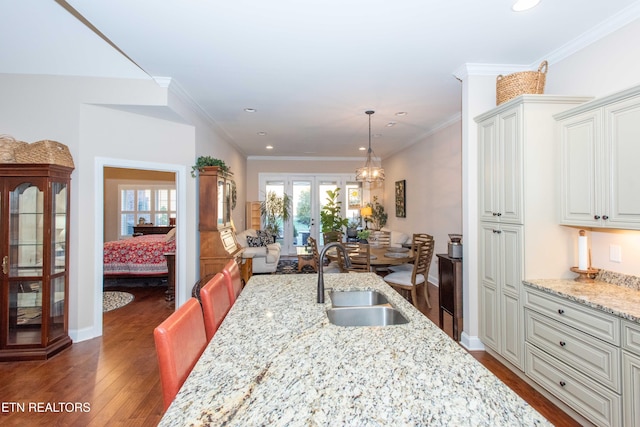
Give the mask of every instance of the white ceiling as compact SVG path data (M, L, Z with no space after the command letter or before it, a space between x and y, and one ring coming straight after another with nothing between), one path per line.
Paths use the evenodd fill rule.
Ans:
M368 120L364 110L375 109L372 119L374 152L382 158L423 138L437 128L459 117L461 106L461 84L453 75L465 64L489 64L490 73L507 73L517 69L535 69L542 59L549 59L552 74L554 61L640 16L640 0L544 0L532 11L518 13L510 11L513 0L227 0L66 0L4 0L0 0L0 41L0 73L106 76L131 78L168 77L192 98L247 156L363 157L358 148L367 144ZM136 66L60 5L72 8L138 66ZM256 113L246 113L244 108L256 108Z

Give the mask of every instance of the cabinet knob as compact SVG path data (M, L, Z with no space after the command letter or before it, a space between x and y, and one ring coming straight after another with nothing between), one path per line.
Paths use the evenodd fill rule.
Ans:
M559 345L562 347L566 346L566 342L562 341L561 342L560 340Z
M9 274L8 273L8 256L4 256L2 262L2 270L5 275Z
M492 233L499 234L501 233L501 230L499 230L493 229L492 231L494 232Z
M497 214L498 218L499 217L502 215L499 211Z
M498 215L496 212L492 212L492 216L494 216L494 217Z
M599 215L595 215L594 218L595 220L599 220L601 217Z
M561 309L556 310L559 312L557 313L561 315L564 314L564 311L565 310Z
M559 384L561 387L565 387L566 386L566 382L562 381L560 381Z
M601 218L604 220L608 220L610 218L606 215L605 215Z

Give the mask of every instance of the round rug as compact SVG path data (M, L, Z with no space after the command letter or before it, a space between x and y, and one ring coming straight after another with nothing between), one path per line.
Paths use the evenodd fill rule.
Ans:
M104 291L103 294L103 312L108 312L122 307L128 304L134 300L134 296L130 293L118 291Z

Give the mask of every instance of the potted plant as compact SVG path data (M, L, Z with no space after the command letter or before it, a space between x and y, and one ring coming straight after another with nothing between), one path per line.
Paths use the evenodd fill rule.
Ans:
M214 158L210 156L199 156L196 161L196 164L192 166L191 176L195 178L199 172L203 170L205 167L212 166L216 166L220 168L224 172L229 173L230 169L223 160Z
M370 230L362 230L357 232L357 238L360 243L368 243L368 239L370 235Z
M288 221L291 215L292 203L291 197L285 193L281 196L278 196L275 192L271 191L266 194L265 200L260 203L260 210L265 230L266 230L276 237L280 237L281 225Z
M369 220L372 224L374 230L379 230L385 226L387 221L388 215L385 211L383 206L376 201L378 200L377 196L374 196L372 202L367 204L367 206L372 208L372 214Z
M348 226L348 219L341 217L341 205L342 203L339 199L339 194L340 188L336 188L335 191L327 190L327 202L323 207L320 213L321 219L321 227L323 233L334 231L342 231L342 228Z
M357 229L361 224L360 217L355 216L348 222L347 227L347 236L350 238L355 238L357 234L358 230Z

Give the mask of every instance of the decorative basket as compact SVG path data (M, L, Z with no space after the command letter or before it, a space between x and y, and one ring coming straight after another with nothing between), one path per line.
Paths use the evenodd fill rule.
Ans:
M74 162L68 147L60 142L47 140L42 140L30 144L26 144L15 149L15 158L18 163L55 164L74 168Z
M28 144L22 141L18 141L14 138L8 135L0 135L0 163L16 163L15 152L16 148L26 145Z
M548 64L546 60L540 64L537 72L531 71L517 72L506 76L498 75L496 85L496 104L499 105L517 96L524 94L543 94L546 81L546 75L548 68Z

